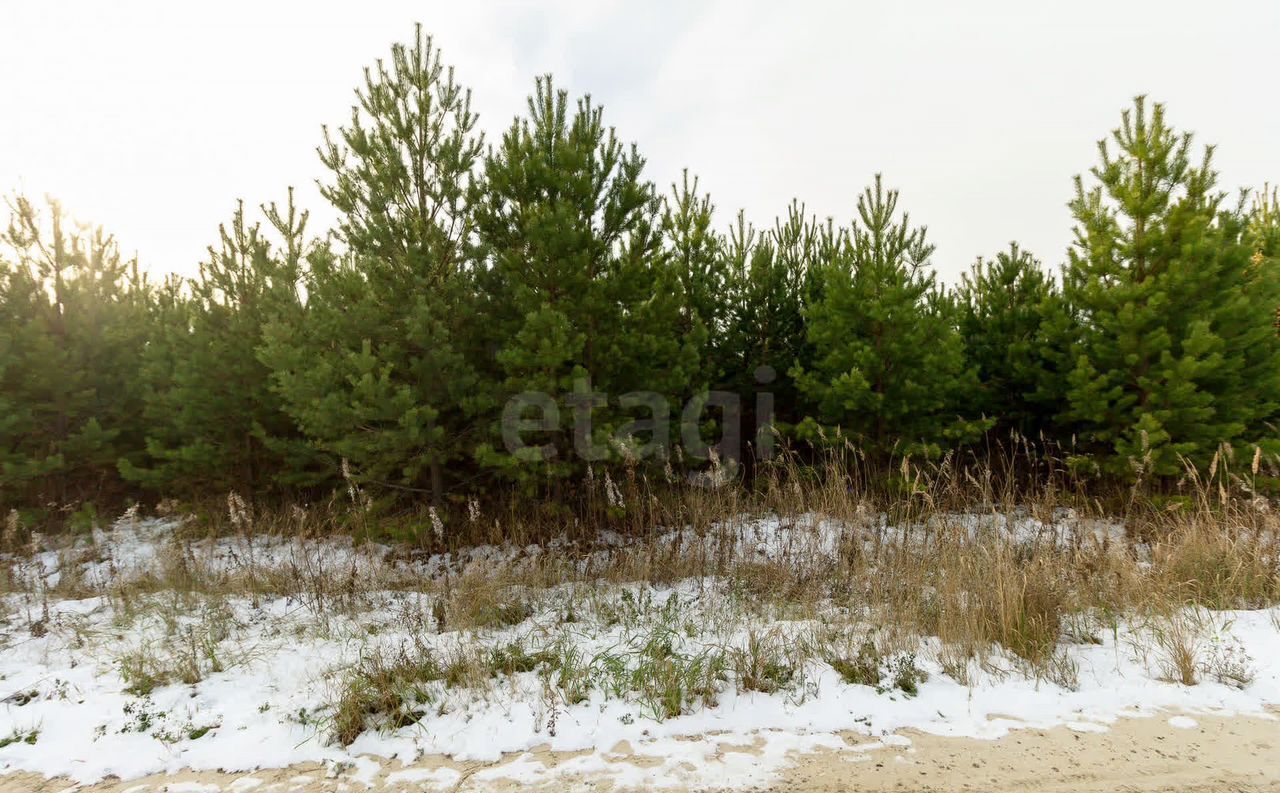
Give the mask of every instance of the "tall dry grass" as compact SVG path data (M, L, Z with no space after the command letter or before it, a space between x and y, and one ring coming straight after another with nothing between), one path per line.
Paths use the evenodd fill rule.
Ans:
M1265 492L1277 465L1257 453L1237 472L1225 448L1203 472L1191 467L1177 483L1102 483L1081 478L1070 465L1025 443L984 457L874 464L850 445L833 448L815 462L789 452L754 466L750 482L723 476L684 477L634 468L588 484L574 513L522 510L515 501L463 505L453 512L384 514L343 500L257 511L239 499L181 523L149 565L94 579L82 571L110 554L93 544L63 549L59 582L45 586L31 565L47 538L19 537L0 571L0 583L36 622L39 599L106 595L121 615L155 613L160 598L167 613L220 613L217 603L230 597L290 597L321 624L373 608L386 591L416 592L423 597L391 617L415 636L454 630L482 637L524 622L548 602L550 591L580 593L555 618L569 625L591 610L603 622L601 589L615 584L687 582L722 594L726 609L749 633L748 642L685 655L660 638L682 628L665 624L628 663L578 658L570 645L526 648L500 657L478 651L443 660L423 651L391 658L371 655L354 671L335 711L343 741L373 723L397 724L422 715L417 694L423 685L471 685L531 663L546 673L548 695L577 702L593 681L615 675L614 688L636 692L660 716L713 698L718 681L730 677L747 690L771 691L803 679L807 663L824 662L851 680L884 679L905 692L919 683L912 657L922 637L936 638L937 660L947 674L965 683L972 669L999 663L1071 687L1077 674L1063 645L1096 641L1125 622L1147 625L1154 664L1167 678L1191 685L1207 675L1234 681L1247 676L1238 661L1206 658L1208 622L1186 617L1198 611L1265 607L1280 603L1280 513ZM219 650L218 638L192 632L224 630L217 620L206 620L176 635L172 653L145 648L127 661L138 688L197 677L236 659ZM783 620L818 623L823 629L787 637L759 625ZM504 546L470 563L469 548L486 542Z

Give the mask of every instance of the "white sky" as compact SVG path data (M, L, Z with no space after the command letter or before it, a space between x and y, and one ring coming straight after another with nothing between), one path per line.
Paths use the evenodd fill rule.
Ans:
M320 124L345 121L361 71L422 22L469 87L491 143L520 111L536 75L550 70L574 94L588 91L605 106L606 120L649 158L648 176L664 188L687 166L712 193L725 227L739 208L764 226L795 196L821 217L850 218L857 195L878 170L903 193L902 204L931 229L939 270L949 281L978 254L992 254L1016 237L1051 266L1061 261L1070 238L1071 176L1095 164L1095 142L1119 122L1119 112L1137 92L1168 103L1171 122L1219 145L1217 161L1227 189L1280 181L1280 103L1276 102L1280 2L874 2L600 2L209 2L93 2L5 0L0 12L0 191L57 196L77 217L103 224L152 271L192 273L239 197L251 205L282 198L292 184L320 227L330 216L315 190Z

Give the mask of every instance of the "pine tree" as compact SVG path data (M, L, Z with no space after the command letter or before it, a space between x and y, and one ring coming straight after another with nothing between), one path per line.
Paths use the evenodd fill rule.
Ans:
M411 45L394 45L391 60L368 71L349 125L327 137L319 155L333 178L320 189L340 215L337 235L346 250L316 254L307 282L307 306L299 323L272 327L261 355L274 371L277 387L290 412L318 448L328 453L331 469L345 459L350 478L392 494L424 492L438 505L449 486L445 469L466 457L473 442L471 423L476 410L476 380L461 331L474 313L467 265L471 257L472 222L468 199L472 171L482 146L468 92L459 86L420 26Z
M1247 240L1252 251L1250 277L1259 284L1280 279L1280 189L1272 188L1268 185L1256 194L1248 217ZM1280 333L1280 303L1275 309L1275 329Z
M1105 469L1130 476L1139 471L1165 476L1181 474L1185 459L1204 465L1223 442L1235 444L1264 440L1263 418L1274 414L1280 393L1280 364L1269 314L1277 302L1274 284L1249 283L1251 251L1243 238L1245 224L1240 212L1223 208L1209 147L1197 163L1192 161L1192 137L1169 128L1162 104L1149 108L1141 96L1112 135L1112 143L1099 141L1101 163L1091 171L1095 185L1087 189L1079 176L1071 208L1077 223L1065 279L1065 294L1082 319L1082 334L1069 384L1067 417L1081 426L1081 438L1101 456Z
M475 383L470 366L453 345L457 307L464 300L457 295L458 282L447 281L433 290L414 293L395 288L403 276L381 260L323 253L313 256L304 319L293 326L272 326L260 355L274 369L276 386L302 430L327 456L329 476L343 475L364 488L393 498L419 492L439 503L446 490L445 466L462 458L468 438L459 433Z
M1251 252L1250 265L1246 273L1246 290L1261 290L1263 294L1272 294L1273 325L1277 343L1280 343L1280 191L1266 186L1256 194L1248 215L1246 235L1246 244ZM1280 434L1280 407L1277 412L1259 421L1258 434L1263 436ZM1263 309L1269 308L1264 303Z
M719 383L724 373L724 349L730 304L725 295L729 282L728 261L724 253L725 240L713 229L714 207L708 194L699 194L697 178L690 180L686 169L680 185L673 185L671 194L664 202L662 229L670 262L680 283L683 302L680 312L680 332L703 350L697 372L690 376L695 390L710 388Z
M730 233L726 255L729 271L727 293L729 302L726 339L721 347L724 360L721 387L745 397L757 389L769 388L775 400L779 429L785 430L805 416L805 404L793 378L794 372L809 365L812 353L806 334L805 313L821 296L821 282L825 266L834 259L842 242L842 233L831 224L821 225L795 200L789 206L785 217L775 221L773 228L761 234L748 224L741 213Z
M603 123L603 111L584 96L571 112L566 92L555 90L550 77L538 78L527 118L517 119L485 162L485 183L477 204L477 226L487 265L481 281L495 363L494 373L505 396L537 391L554 399L600 393L612 399L593 413L592 456L607 458L617 455L608 442L627 416L615 403L623 394L648 390L671 400L686 392L696 371L700 354L696 338L681 336L683 296L680 275L663 249L661 204L652 184L642 178L644 161L633 146L626 149ZM478 451L481 461L529 484L565 478L586 467L570 448L570 432L549 439L555 455L534 465L491 442Z
M895 449L934 455L945 445L971 440L985 425L960 418L964 404L977 385L971 369L966 365L954 299L937 287L928 263L933 251L924 227L913 227L906 213L897 213L898 192L884 189L879 176L858 200L858 217L843 240L838 255L823 273L823 295L807 310L808 338L815 351L811 368L797 367L795 375L802 393L813 402L816 410L801 429L803 435L816 440L823 425L861 443L868 453L883 458Z
M300 313L299 280L305 254L305 213L297 214L291 196L283 212L274 205L264 208L268 221L282 240L277 249L259 224L248 224L241 203L229 224L220 227L220 246L212 248L197 277L182 285L170 283L157 295L152 320L152 333L143 368L148 386L145 414L148 420L147 462L120 461L122 474L160 494L200 497L233 491L250 498L268 493L292 474L300 441L294 424L271 387L270 370L257 359L269 323L294 323Z
M980 382L973 405L974 411L993 420L997 440L1006 441L1011 430L1033 440L1054 439L1057 413L1064 395L1069 343L1063 337L1064 321L1070 322L1059 291L1034 257L1015 242L992 260L978 260L964 276L957 296L960 304L960 328L967 357Z
M32 509L36 518L52 519L84 504L83 517L91 520L95 503L103 507L124 495L114 466L117 456L137 455L141 448L140 389L135 376L143 346L149 289L135 262L123 259L113 238L100 229L75 228L56 201L50 201L47 216L22 196L11 202L12 218L2 238L12 254L0 261L0 507Z

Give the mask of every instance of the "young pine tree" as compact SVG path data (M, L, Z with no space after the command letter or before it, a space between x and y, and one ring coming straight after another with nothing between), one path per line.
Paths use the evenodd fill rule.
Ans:
M492 443L480 449L480 461L530 485L559 480L584 470L583 456L605 459L617 456L609 441L632 414L617 407L624 394L645 390L674 401L686 392L699 366L698 336L681 333L684 302L680 274L663 248L661 204L652 184L642 178L644 160L633 147L625 148L603 123L602 110L584 96L571 111L567 95L546 78L538 79L527 118L516 120L486 161L485 182L477 207L477 227L487 264L482 283L497 376L505 396L534 391L558 400L576 393L604 394L610 401L594 409L590 454L574 454L568 430L530 443L551 443L552 458L531 460Z
M858 200L858 215L836 257L823 274L823 295L807 312L809 342L813 345L814 362L810 368L797 367L795 375L802 393L815 404L815 414L800 428L806 437L816 438L822 425L862 444L866 451L882 460L895 450L936 455L943 446L971 440L984 428L984 423L960 418L977 384L967 363L957 325L955 301L936 287L933 273L928 269L933 247L927 240L925 227L913 227L908 216L897 212L898 192L884 189L879 176Z
M1142 471L1165 477L1182 473L1185 459L1204 465L1222 443L1241 444L1275 437L1262 421L1275 413L1280 393L1280 363L1272 324L1278 284L1250 279L1252 251L1244 238L1245 223L1239 212L1223 208L1209 147L1193 162L1191 135L1177 133L1166 123L1163 105L1149 106L1140 96L1108 141L1098 143L1102 162L1091 171L1095 185L1088 189L1078 176L1071 208L1076 220L1076 237L1065 273L1065 294L1081 319L1081 337L1069 382L1067 418L1079 424L1081 437L1100 455L1105 469L1127 476Z
M291 196L283 212L273 205L265 209L268 220L283 242L276 247L259 224L248 224L241 203L229 224L220 227L220 246L211 248L198 276L186 283L184 291L172 282L159 291L152 314L152 332L142 371L145 375L148 461L139 465L127 458L120 461L121 473L160 494L200 497L234 490L247 499L267 494L292 476L305 457L296 428L271 387L270 370L257 359L269 323L295 323L301 308L297 289L305 251L305 214L296 213Z
M81 504L105 506L125 495L114 466L117 457L139 455L142 446L141 391L135 375L145 342L145 319L150 292L134 261L123 260L113 239L100 229L85 229L72 224L56 201L50 201L47 216L22 196L13 200L11 221L1 237L9 253L0 255L0 509L30 508L33 520L56 518Z
M997 441L1008 441L1011 430L1035 441L1054 439L1055 420L1065 389L1065 369L1069 358L1062 323L1068 319L1059 290L1034 257L1015 242L991 260L979 260L963 277L958 293L961 333L969 363L980 381L972 408L993 421Z
M679 331L702 349L701 359L690 383L695 391L710 388L719 383L723 375L723 354L729 306L726 295L729 277L723 237L713 229L714 208L709 195L698 193L698 179L690 180L686 170L680 185L673 185L672 193L664 202L662 230L670 265L680 283L683 302L680 308Z
M722 372L721 387L747 398L754 390L767 388L774 396L779 427L784 430L803 418L806 406L793 378L796 371L809 365L813 354L806 335L805 313L820 297L824 267L834 259L843 242L842 233L829 224L821 225L796 201L789 205L785 218L776 220L772 229L762 234L746 223L741 212L731 232L726 252L728 267L726 337L721 344Z
M427 494L438 505L452 483L447 471L466 457L473 440L470 423L475 412L476 378L466 354L464 327L474 312L467 270L472 223L467 197L473 167L482 149L468 91L461 88L420 26L411 45L394 45L390 62L368 71L349 125L327 138L319 153L332 178L320 190L339 213L338 237L346 251L317 250L306 284L307 306L299 322L272 326L260 356L274 371L276 387L291 414L315 445L327 454L331 471L345 460L344 473L363 485L388 495Z
M1252 251L1249 275L1256 282L1274 281L1280 277L1280 190L1267 186L1257 193L1248 216L1247 243ZM1280 303L1275 309L1275 329L1280 333Z
M1248 215L1246 242L1251 251L1249 267L1246 274L1246 289L1257 289L1278 291L1280 282L1280 191L1268 186L1255 194L1254 201ZM1280 432L1280 406L1276 413L1262 421L1263 434ZM1273 325L1278 343L1280 341L1280 296L1276 296L1273 308Z

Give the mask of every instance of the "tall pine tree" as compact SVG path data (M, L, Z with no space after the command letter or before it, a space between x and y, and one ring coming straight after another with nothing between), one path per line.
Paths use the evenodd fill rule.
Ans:
M1070 205L1076 220L1076 237L1065 273L1065 294L1082 319L1082 333L1069 383L1067 417L1080 425L1081 438L1099 454L1106 470L1130 476L1139 471L1165 477L1181 473L1184 459L1205 464L1221 444L1260 441L1273 434L1262 426L1263 419L1274 414L1280 394L1280 365L1271 318L1277 284L1249 281L1252 252L1244 239L1245 224L1240 212L1224 207L1209 147L1193 162L1192 136L1175 132L1166 122L1164 107L1139 97L1109 141L1099 141L1100 163L1092 169L1093 187L1076 177L1076 196Z
M411 45L395 44L390 60L368 70L349 124L327 138L319 153L332 178L320 188L339 214L338 238L345 250L317 254L307 279L307 308L300 322L273 326L261 354L274 371L276 386L293 417L336 469L339 460L347 461L347 473L362 484L390 495L425 493L438 505L452 483L447 469L465 458L474 439L470 427L475 411L476 381L461 331L474 313L468 271L472 226L468 195L472 172L482 146L468 92L459 85L420 26Z
M504 396L537 391L559 400L576 394L579 399L611 400L596 409L589 453L572 449L568 429L537 443L550 442L554 456L532 463L494 441L480 449L480 460L528 484L562 479L586 468L582 457L612 458L618 451L608 443L631 415L618 407L619 398L634 391L653 392L669 400L683 396L699 367L698 335L682 335L682 275L663 248L661 204L652 184L642 177L644 161L634 147L625 147L603 121L603 111L585 96L571 109L567 95L547 77L538 79L527 118L516 120L485 163L485 184L477 205L477 227L487 262L481 284L495 352L493 359Z

